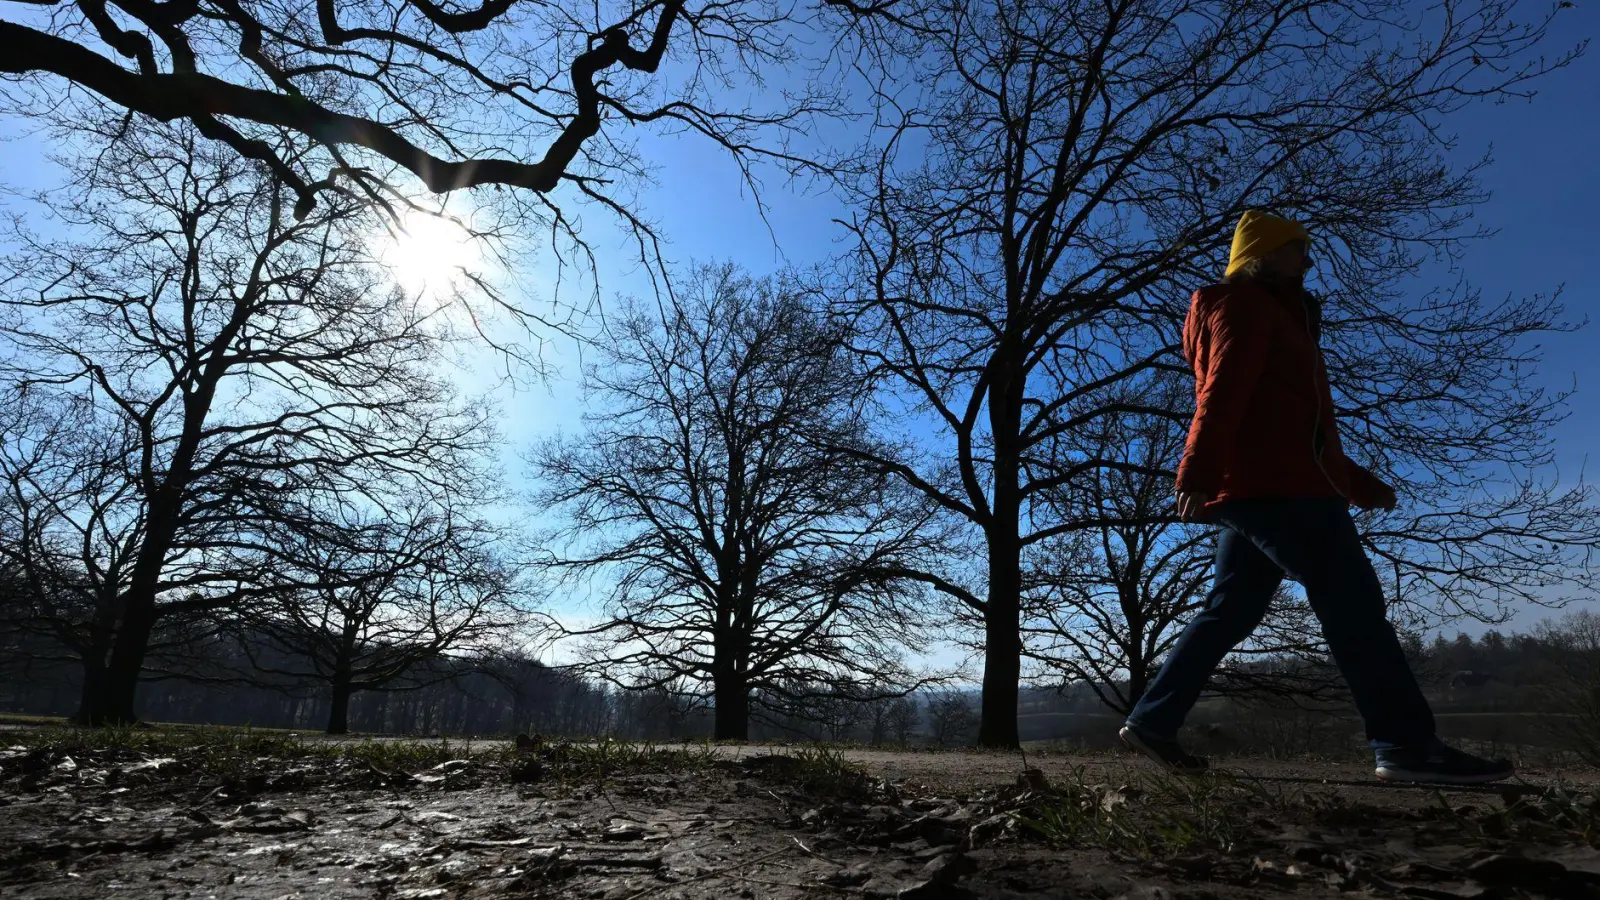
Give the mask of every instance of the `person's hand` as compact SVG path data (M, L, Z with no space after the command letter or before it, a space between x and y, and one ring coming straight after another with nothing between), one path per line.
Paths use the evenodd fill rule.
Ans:
M1364 497L1362 502L1354 503L1359 508L1365 510L1373 510L1392 511L1397 508L1398 502L1396 491L1390 486L1380 481L1369 488L1370 494Z
M1210 499L1209 495L1199 492L1179 490L1176 493L1176 503L1179 516L1185 521L1198 521L1203 514L1204 506Z
M1398 502L1396 491L1390 486L1380 482L1375 494L1372 508L1391 512L1397 508Z

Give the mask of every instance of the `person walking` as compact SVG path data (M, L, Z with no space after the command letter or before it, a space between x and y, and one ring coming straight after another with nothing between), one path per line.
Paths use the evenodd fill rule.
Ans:
M1434 718L1389 623L1381 583L1365 553L1348 507L1395 509L1395 490L1342 453L1321 349L1319 301L1303 287L1312 245L1306 229L1296 222L1255 210L1244 213L1235 231L1224 282L1195 292L1185 325L1182 345L1196 376L1196 406L1176 480L1176 504L1181 518L1218 524L1213 588L1119 732L1124 743L1173 771L1193 773L1206 770L1208 760L1185 752L1175 737L1216 666L1259 625L1284 576L1300 582L1364 722L1380 779L1396 782L1466 784L1498 781L1514 774L1510 762L1477 757L1445 745L1436 735Z

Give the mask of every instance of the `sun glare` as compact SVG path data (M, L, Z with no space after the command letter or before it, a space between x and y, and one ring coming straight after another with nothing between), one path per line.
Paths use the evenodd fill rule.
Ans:
M464 272L476 272L482 268L483 256L477 242L462 223L452 219L411 211L392 232L382 258L391 271L396 283L410 295L442 299L466 281Z

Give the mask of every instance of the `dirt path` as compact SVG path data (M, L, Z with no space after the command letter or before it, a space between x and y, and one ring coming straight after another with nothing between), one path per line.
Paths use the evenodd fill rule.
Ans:
M1600 805L1592 791L1552 791L1564 773L1532 772L1513 789L1435 791L1377 785L1363 768L1233 760L1219 777L1183 780L1160 777L1130 758L1029 754L1042 776L1022 780L1019 754L845 750L832 755L774 745L638 752L619 769L606 769L593 748L551 747L515 754L496 741L465 748L467 757L405 766L326 754L294 760L179 752L170 757L115 751L19 750L0 752L0 896L38 900L141 898L244 900L428 900L448 898L588 898L618 900L839 897L953 898L1100 897L1262 900L1272 897L1600 897Z

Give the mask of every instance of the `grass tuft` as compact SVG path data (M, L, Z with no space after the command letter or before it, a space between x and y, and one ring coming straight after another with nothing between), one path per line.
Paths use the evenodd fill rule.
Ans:
M1082 767L1055 781L1051 788L1023 798L1017 821L1025 832L1047 841L1091 846L1146 857L1203 851L1233 852L1245 837L1241 830L1250 819L1239 812L1246 807L1276 806L1284 801L1259 784L1219 773L1193 778L1130 768L1111 782L1092 782Z
M759 772L764 778L787 785L813 797L840 800L866 800L879 790L879 782L869 775L863 766L846 758L842 750L821 744L795 745L782 753L747 758L740 764L748 771Z

